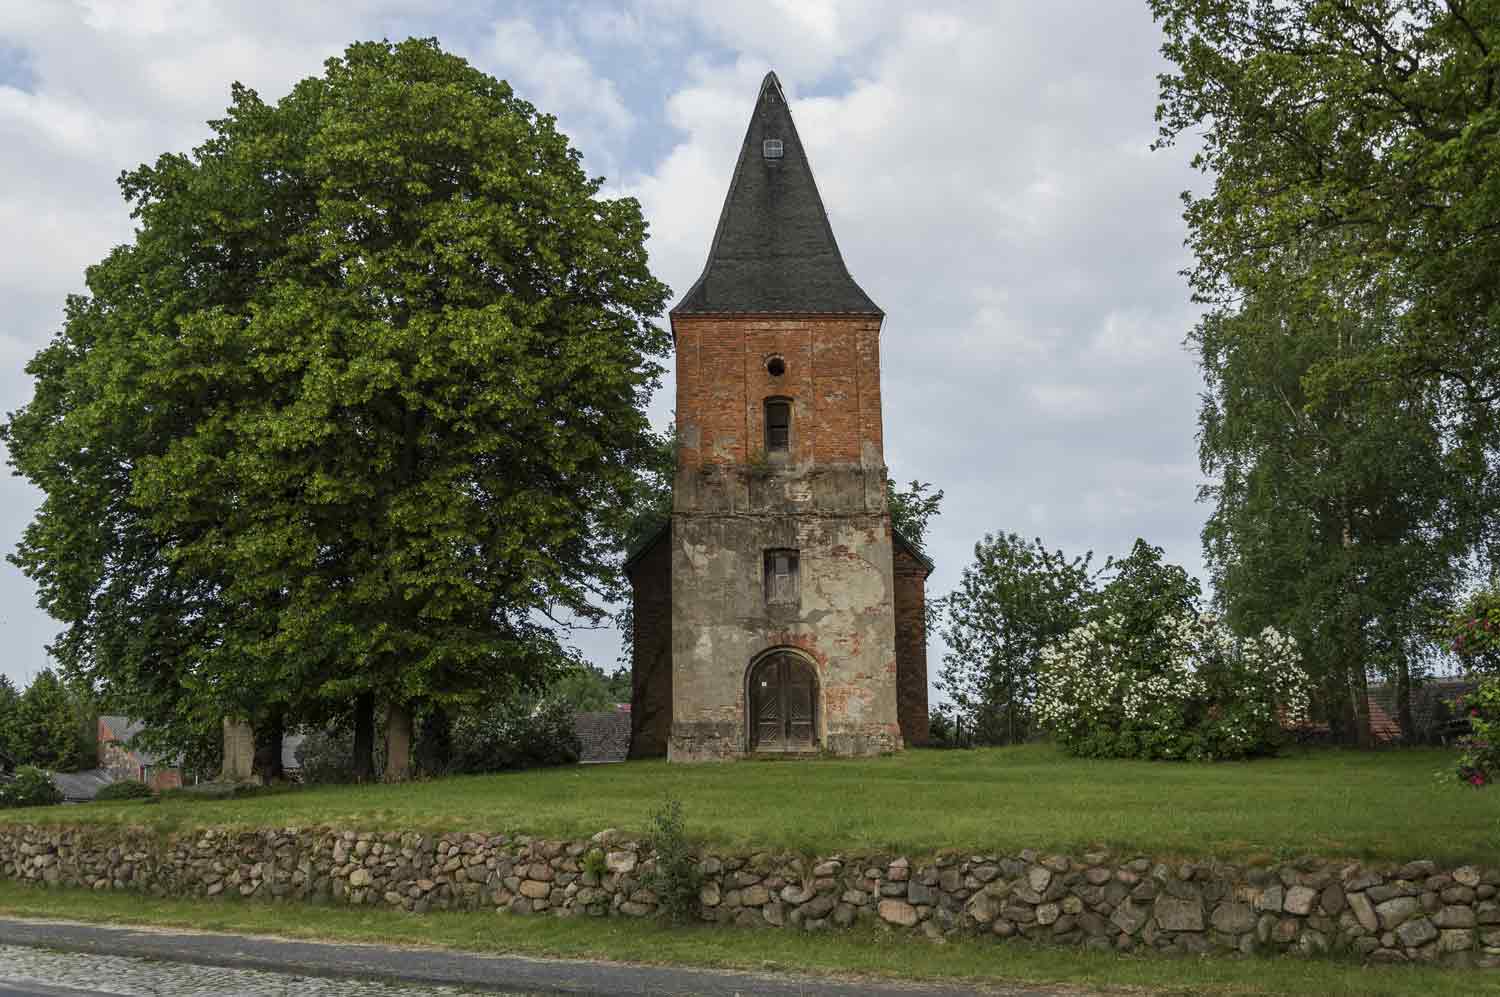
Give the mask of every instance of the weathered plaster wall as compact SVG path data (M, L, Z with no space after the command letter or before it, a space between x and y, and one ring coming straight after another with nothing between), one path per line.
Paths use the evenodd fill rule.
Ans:
M753 659L772 647L799 648L812 661L819 680L819 743L827 750L842 754L870 754L899 748L891 549L888 520L882 511L836 516L733 514L676 516L673 525L673 731L669 756L678 761L734 758L746 749L745 706L746 673ZM794 607L767 606L764 593L763 552L776 547L800 550L800 604ZM857 476L845 479L858 487Z
M672 732L668 756L676 761L736 758L748 747L745 718L746 671L757 656L775 647L797 647L811 660L819 678L819 746L842 755L876 753L902 746L897 711L893 564L880 424L878 318L740 316L675 318L679 452L672 530ZM799 551L801 602L793 608L766 606L763 575L765 551L787 547ZM773 397L792 401L790 444L786 454L765 454L764 402ZM773 376L766 367L771 356L783 358L786 372Z
M1011 855L947 852L924 858L874 852L811 858L762 850L699 856L701 918L732 926L829 930L867 922L903 937L941 938L960 934L1117 950L1158 950L1199 954L1343 953L1380 962L1435 961L1462 967L1500 968L1500 868L1473 866L1445 868L1426 860L1383 866L1312 859L1278 865L1248 867L1212 861L1192 862L1102 851L1073 856L1023 851ZM657 913L657 897L645 883L655 861L647 846L611 829L586 840L557 841L510 835L369 832L331 828L212 830L166 835L121 826L62 829L0 824L0 877L44 884L184 897L234 896L390 907L410 911L469 910L564 916L648 916Z

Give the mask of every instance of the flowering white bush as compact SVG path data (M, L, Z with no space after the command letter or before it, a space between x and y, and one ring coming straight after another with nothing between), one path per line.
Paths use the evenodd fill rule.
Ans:
M1216 616L1183 611L1158 618L1150 629L1131 628L1119 614L1093 620L1066 635L1042 652L1036 711L1039 720L1067 751L1086 756L1195 759L1241 758L1273 751L1280 740L1280 717L1293 724L1307 717L1310 681L1302 667L1295 640L1270 628L1242 641Z

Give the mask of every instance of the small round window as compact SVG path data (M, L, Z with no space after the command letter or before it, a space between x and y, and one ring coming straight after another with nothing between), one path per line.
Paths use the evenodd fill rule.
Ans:
M784 359L780 356L772 356L766 362L766 368L769 374L774 377L780 377L784 375L786 370L786 364Z

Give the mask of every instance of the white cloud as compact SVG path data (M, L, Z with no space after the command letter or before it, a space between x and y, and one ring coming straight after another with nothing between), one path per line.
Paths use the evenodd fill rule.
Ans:
M167 0L132 5L100 2L11 4L0 10L0 35L24 50L36 86L0 89L0 222L11 236L0 253L0 289L10 306L12 335L0 357L13 364L45 341L85 266L130 232L113 180L120 169L201 139L237 77L274 99L354 38L435 34L558 119L615 192L638 196L650 223L653 267L681 294L702 267L760 79L769 68L780 74L851 273L888 313L882 344L887 455L895 478L931 480L949 493L931 545L939 566L931 591L949 589L984 531L1041 532L1049 546L1120 554L1141 534L1196 571L1202 509L1194 505L1197 371L1180 345L1195 316L1177 271L1185 263L1177 191L1194 183L1182 151L1150 154L1159 38L1143 5L1071 0L982 4L788 0L756 5L645 0L627 6L493 5L462 24L442 20L447 3L210 3ZM0 490L0 524L13 542L35 496L21 485ZM13 606L31 603L30 585L9 567L0 568L0 597ZM29 390L16 372L0 379L0 409L15 409ZM612 640L598 635L581 641L599 663L614 661ZM655 415L666 418L671 391L658 398ZM651 66L650 97L636 70ZM652 138L652 162L638 157Z
M613 132L627 132L634 123L634 117L624 104L613 82L597 75L590 64L559 29L545 34L530 20L511 18L494 23L481 54L494 64L497 74L509 80L527 100L576 128L583 124Z

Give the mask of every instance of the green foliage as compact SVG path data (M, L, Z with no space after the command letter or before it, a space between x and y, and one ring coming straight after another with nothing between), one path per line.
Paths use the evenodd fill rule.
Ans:
M150 787L141 782L133 780L123 780L108 784L99 789L95 796L95 802L148 799L153 799L154 795Z
M642 877L644 885L656 894L660 909L674 924L687 923L696 917L700 905L701 870L688 841L681 800L668 796L652 817L648 843L654 856L654 867Z
M17 762L67 772L93 768L96 763L94 715L85 697L67 686L52 669L43 669L34 677L21 697L16 711L18 722L14 739L19 750L15 753Z
M602 669L579 660L576 666L565 670L546 687L546 698L560 701L576 712L612 710L616 704L631 702L631 677L628 669L619 669L607 676Z
M972 729L965 726L962 720L951 707L935 706L929 710L929 738L925 747L942 749L971 748L975 746Z
M937 686L952 699L956 713L952 726L954 738L981 743L1014 743L1026 739L1031 729L1036 674L1043 648L1078 625L1093 596L1093 577L1089 570L1092 553L1070 559L1060 551L1048 551L1039 539L1027 541L1014 534L987 535L974 547L974 562L965 568L957 589L943 600L947 621L941 632L949 648Z
M1041 654L1036 711L1039 720L1068 752L1085 757L1196 760L1238 759L1275 752L1282 742L1280 719L1306 720L1309 685L1295 641L1269 629L1248 640L1238 640L1221 619L1198 612L1199 584L1180 567L1164 563L1161 550L1138 539L1128 557L1107 563L1112 576L1086 614L1086 622L1045 648Z
M0 809L53 805L63 803L63 793L55 785L46 771L34 766L21 766L16 771L13 781L0 781Z
M906 489L899 489L893 479L887 478L887 500L893 528L920 550L925 548L928 530L932 520L938 515L944 494L942 490L931 491L932 484L913 480Z
M294 753L299 765L302 782L309 784L337 784L355 782L352 734L342 731L314 731L306 734ZM384 767L377 763L376 778Z
M0 674L0 752L19 764L23 756L24 741L22 712L21 707L21 694L7 676Z
M574 728L574 709L562 700L548 700L533 706L524 699L513 699L466 711L456 718L453 725L454 754L451 768L453 772L476 773L572 764L578 761L582 750Z
M601 880L607 873L607 862L605 853L602 849L595 847L586 852L582 860L582 870L585 875L592 876L595 881Z
M1500 590L1491 588L1475 592L1452 614L1445 620L1444 635L1449 641L1451 650L1470 670L1491 675L1500 674Z
M1494 53L1500 50L1500 10L1491 2L1444 3L1437 0L1295 0L1249 3L1234 0L1149 0L1164 33L1163 53L1173 68L1160 76L1160 146L1187 132L1199 146L1193 163L1214 180L1210 194L1184 197L1195 266L1190 274L1195 292L1215 311L1233 310L1240 297L1270 287L1296 301L1317 303L1337 289L1390 301L1396 319L1390 337L1366 352L1317 358L1306 375L1315 395L1411 377L1436 378L1455 394L1465 448L1475 458L1488 444L1500 374L1500 339L1493 332L1500 315L1500 231L1494 224L1500 196L1500 99Z
M1456 777L1461 782L1480 789L1500 778L1500 678L1490 676L1482 680L1476 692L1461 699L1456 705L1459 711L1468 717L1471 733L1459 739L1460 756L1456 768Z
M1193 334L1208 386L1200 418L1200 461L1213 482L1201 492L1214 507L1202 535L1220 606L1241 633L1272 626L1296 636L1322 685L1322 711L1348 739L1369 738L1360 715L1366 673L1384 673L1407 691L1436 649L1431 636L1434 616L1461 583L1467 556L1480 541L1494 504L1495 474L1485 461L1472 462L1451 428L1458 418L1454 397L1435 379L1414 376L1313 393L1308 384L1319 364L1383 349L1397 334L1391 302L1345 289L1303 302L1292 288L1264 286L1234 313L1209 314Z
M157 719L285 709L290 722L321 722L365 692L397 704L468 701L544 669L556 654L546 615L598 620L620 588L614 562L633 511L637 471L656 446L643 412L669 339L653 322L669 293L647 270L644 220L634 199L606 199L552 119L431 40L355 44L274 105L239 85L209 139L188 155L168 154L120 179L139 225L134 239L88 271L88 294L70 299L62 333L28 365L37 393L3 428L14 466L47 496L14 559L37 582L43 606L66 625L56 650L68 673L84 677L127 713Z

